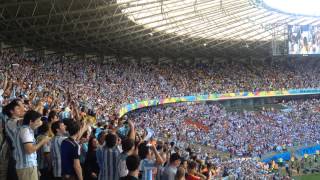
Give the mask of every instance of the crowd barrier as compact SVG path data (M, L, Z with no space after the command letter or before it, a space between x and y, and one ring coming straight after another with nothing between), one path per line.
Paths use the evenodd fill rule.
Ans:
M289 151L276 154L273 155L266 158L263 158L262 161L263 162L267 163L272 161L273 160L277 162L281 157L284 161L286 161L290 160L292 155L294 155L296 157L304 157L305 154L311 155L312 154L316 154L317 151L320 151L320 145L313 145L315 146L303 147L298 148L290 153Z
M128 104L120 108L119 113L120 118L129 112L138 109L147 107L160 105L174 103L189 102L212 101L230 100L239 99L248 99L253 98L272 97L287 96L308 95L313 95L320 94L320 89L290 89L288 90L266 91L247 92L227 93L221 94L217 93L213 93L205 95L199 95L179 97L175 97L160 99L145 100L130 104Z
M275 162L279 162L277 161L281 158L285 161L289 161L291 157L291 156L290 152L285 152L277 154L276 154L272 156L265 159L262 159L262 162L267 163L268 163L274 160Z
M296 156L304 156L304 154L315 154L317 153L315 152L320 150L320 145L317 145L315 146L302 148L297 150L295 153Z

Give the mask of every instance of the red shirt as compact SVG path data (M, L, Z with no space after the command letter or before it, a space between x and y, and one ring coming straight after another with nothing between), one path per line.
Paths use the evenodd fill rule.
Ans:
M193 175L189 175L189 173L186 178L186 180L201 180L201 178L197 176Z

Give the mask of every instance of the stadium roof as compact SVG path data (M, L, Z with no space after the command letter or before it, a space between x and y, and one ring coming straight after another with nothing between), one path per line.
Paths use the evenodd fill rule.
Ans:
M158 57L168 56L173 57L235 57L258 56L264 57L271 55L271 40L284 41L286 37L286 25L291 24L318 24L320 19L316 17L292 15L272 10L264 5L263 0L116 0L5 0L0 5L0 37L3 41L38 49L44 48L55 51L96 54L111 54Z

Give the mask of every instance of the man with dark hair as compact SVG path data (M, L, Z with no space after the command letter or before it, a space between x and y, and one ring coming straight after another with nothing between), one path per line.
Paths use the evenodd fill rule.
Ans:
M133 122L129 120L128 123L130 130L130 131L127 138L122 141L122 148L123 152L119 155L118 162L117 166L119 174L119 177L124 177L128 174L128 170L126 166L126 159L128 156L133 154L135 150L135 135L136 135L134 123Z
M126 164L126 158L134 153L135 147L135 141L131 139L128 138L122 141L122 148L123 152L119 155L118 162L118 166L117 166L119 174L119 177L124 177L128 174L128 170Z
M51 177L50 176L49 168L51 167L50 154L50 143L43 145L37 152L37 156L38 168L41 174L40 180L46 180ZM36 139L37 143L41 142L44 138L48 137L48 133L49 129L48 124L45 120L42 125L38 128L38 135Z
M54 122L59 121L59 118L57 112L54 110L53 110L49 112L48 118L49 134L50 137L53 137L54 135L52 131L51 127Z
M55 110L51 110L48 115L48 122L55 122L59 120L59 118L57 112Z
M118 142L119 144L119 139L116 134L110 133L106 135L105 140L105 145L101 147L97 150L97 159L100 170L99 176L99 180L117 180L119 179L119 175L117 165L117 159L119 158L120 152L118 148L117 147Z
M64 180L83 180L82 171L82 169L80 163L80 146L76 141L78 138L80 134L80 124L77 122L73 122L68 125L69 138L66 139L62 142L61 147L61 157L62 171L62 175Z
M21 121L25 113L25 109L23 103L24 102L20 99L16 99L12 101L7 105L3 108L3 113L9 118L5 126L5 132L8 138L9 138L8 140L12 142L10 143L14 143L15 135L17 131L19 123L18 122L20 119ZM11 144L12 146L14 145L12 144Z
M74 119L66 118L61 120L63 121L62 122L65 124L67 132L69 131L68 128L69 126L75 123Z
M207 179L205 178L207 177L202 174L198 172L197 173L197 168L198 164L194 161L191 161L188 165L188 173L186 177L186 180L194 180Z
M2 109L3 117L2 127L4 127L3 136L4 134L5 139L3 143L2 142L1 153L1 167L2 165L1 172L1 178L6 179L15 180L18 178L15 169L15 165L16 163L13 156L14 156L15 139L15 135L19 126L19 121L21 121L25 113L25 110L23 102L21 99L14 99Z
M142 174L142 180L152 180L153 178L153 170L157 168L158 166L163 164L164 162L162 158L156 148L155 145L145 143L140 144L138 148L138 152L141 159L140 168L140 170Z
M57 121L51 124L51 130L54 135L54 136L51 141L51 145L50 148L52 163L53 177L58 180L61 179L62 179L61 170L61 145L63 141L64 140L68 137L65 136L66 132L66 127L63 122L59 121Z
M172 154L171 154L170 158L170 162L165 168L162 175L161 180L174 180L175 178L176 172L177 174L177 169L179 166L181 162L181 158L179 154L178 153L174 153Z
M139 156L135 155L131 155L127 157L126 162L126 166L129 171L128 175L124 177L120 178L120 180L138 180L139 172L140 159Z
M49 137L43 138L37 145L34 135L34 130L35 130L42 125L42 121L40 120L41 114L35 111L31 110L27 112L24 117L22 125L17 132L15 140L16 142L15 152L14 156L16 160L16 169L19 180L38 180L37 157L36 151L40 149L44 145L50 141Z

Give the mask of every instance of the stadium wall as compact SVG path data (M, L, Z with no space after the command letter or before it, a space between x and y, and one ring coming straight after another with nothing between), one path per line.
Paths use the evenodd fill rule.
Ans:
M313 95L320 95L320 89L314 89L310 88L308 89L291 89L287 90L267 91L246 92L228 93L221 94L217 93L213 93L204 95L199 95L179 97L174 97L161 99L157 99L138 101L136 103L128 104L120 108L119 112L119 116L121 117L128 113L128 112L147 107L168 104L173 103L190 102L213 101L235 100L244 99L262 98L273 97L286 97L290 96Z

